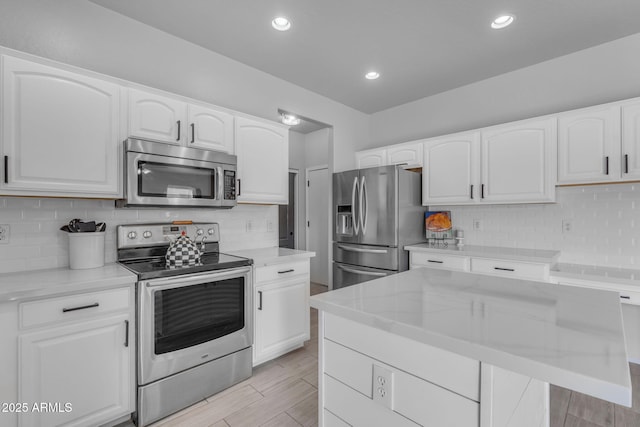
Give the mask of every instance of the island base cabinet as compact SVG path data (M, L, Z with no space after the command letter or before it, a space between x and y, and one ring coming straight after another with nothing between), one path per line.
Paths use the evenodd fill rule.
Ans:
M130 371L129 314L120 314L90 321L23 334L19 338L20 359L19 364L20 402L29 402L30 410L20 416L21 426L51 426L55 425L76 426L98 425L128 414L132 412ZM39 411L32 406L37 405Z

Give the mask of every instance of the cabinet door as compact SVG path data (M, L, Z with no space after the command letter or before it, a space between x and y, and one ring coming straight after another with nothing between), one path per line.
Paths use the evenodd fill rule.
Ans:
M480 143L480 134L476 132L471 132L426 141L424 148L424 165L422 177L423 181L422 190L422 205L453 204L467 204L476 203L480 197L480 189L478 184Z
M130 327L128 314L120 314L88 321L22 334L19 338L20 357L19 362L19 402L48 402L59 405L58 409L41 412L31 411L21 415L21 426L50 426L63 424L73 426L98 425L131 413L134 409L131 404L133 400L134 380L131 369L133 358L133 336Z
M558 184L568 184L613 181L620 179L620 107L616 105L592 108L561 114L558 119Z
M640 179L640 99L634 102L623 106L622 111L622 120L623 124L622 137L622 171L621 175L623 180L636 180Z
M481 157L481 202L504 203L550 202L555 201L555 187L557 172L557 142L555 118L542 118L493 127L482 132Z
M309 275L302 275L264 285L256 286L255 301L255 320L254 365L265 362L302 345L305 340L309 339Z
M387 153L386 149L379 149L381 150L370 151L356 152L356 168L359 169L367 168L371 167L384 166L387 164Z
M70 195L90 197L118 196L118 176L120 86L86 76L4 55L3 60L3 83L2 118L3 122L2 149L5 161L4 179L1 188L16 191L26 195Z
M221 151L233 154L234 149L233 144L233 115L198 105L189 105L189 127L187 136L188 146L211 150Z
M419 141L411 144L400 144L393 146L389 146L387 149L387 165L398 165L402 164L414 167L422 167L423 163L423 142Z
M175 99L130 88L129 93L129 136L180 145L186 138L188 124L186 123L187 109L187 103Z
M242 203L288 204L288 129L283 127L249 119L238 117L235 121L235 129L238 182L237 188L238 194L237 201Z

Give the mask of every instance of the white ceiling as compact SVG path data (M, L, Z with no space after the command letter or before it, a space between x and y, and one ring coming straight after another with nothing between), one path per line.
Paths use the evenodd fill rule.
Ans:
M366 113L372 113L632 34L640 32L640 0L230 0L90 0L95 3L298 85ZM517 15L514 24L504 30L492 30L489 26L491 19L504 12ZM286 15L293 23L289 32L277 32L270 27L271 20L278 15ZM375 81L364 80L363 75L371 69L379 71L382 77Z

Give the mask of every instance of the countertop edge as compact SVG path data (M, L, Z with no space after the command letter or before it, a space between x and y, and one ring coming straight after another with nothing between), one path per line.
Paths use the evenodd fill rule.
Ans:
M548 256L525 255L519 254L509 254L508 251L524 250L531 251L537 251L533 249L497 247L485 247L474 245L468 245L458 249L454 244L446 248L432 247L427 244L420 244L416 245L408 245L403 247L403 250L430 253L435 253L454 256L465 256L481 258L498 259L537 263L547 263L552 264L556 262L560 255L560 251L548 250L543 250L550 253ZM498 250L503 249L506 253L487 253L482 251Z

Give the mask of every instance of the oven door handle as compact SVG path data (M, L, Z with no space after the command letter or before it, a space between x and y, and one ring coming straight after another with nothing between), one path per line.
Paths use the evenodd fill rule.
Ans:
M161 290L188 286L227 279L242 276L250 273L251 269L250 267L242 267L228 270L222 270L214 273L208 272L201 274L190 274L187 276L176 276L158 279L154 279L141 282L148 288L153 288L157 290Z

